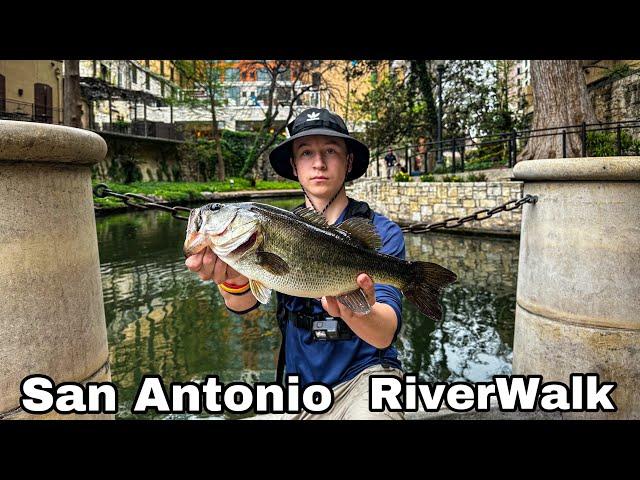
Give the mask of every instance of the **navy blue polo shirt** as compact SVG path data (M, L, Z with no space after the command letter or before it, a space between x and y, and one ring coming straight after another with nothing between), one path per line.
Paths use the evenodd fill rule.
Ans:
M351 379L368 367L381 363L380 352L373 346L356 336L348 340L326 341L315 341L310 330L297 328L290 320L286 326L285 345L285 374L298 374L301 386L317 381L332 387ZM382 240L382 247L378 252L405 259L405 246L403 234L398 225L382 215L374 212L373 223ZM377 302L389 304L396 313L398 321L394 341L402 325L402 295L399 289L388 285L374 284ZM278 302L284 302L284 307L293 312L302 310L307 299L291 296L276 292ZM396 348L392 345L381 353L385 363L393 367L401 368ZM318 300L312 299L314 313L326 313ZM338 224L342 222L346 212L346 207L335 223Z

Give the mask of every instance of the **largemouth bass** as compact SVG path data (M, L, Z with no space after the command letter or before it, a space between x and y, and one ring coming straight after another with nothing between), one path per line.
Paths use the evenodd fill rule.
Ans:
M437 321L442 315L439 300L442 288L456 280L456 274L434 262L408 261L376 252L383 245L374 225L366 219L358 217L350 218L338 225L328 225L325 218L313 210L302 207L291 212L274 206L251 202L225 204L211 203L191 211L183 250L186 256L193 255L208 247L223 261L250 280L250 288L257 300L264 304L269 301L271 290L294 296L312 298L332 296L355 312L367 313L371 310L364 293L355 281L360 273L366 273L374 282L396 286L425 315Z

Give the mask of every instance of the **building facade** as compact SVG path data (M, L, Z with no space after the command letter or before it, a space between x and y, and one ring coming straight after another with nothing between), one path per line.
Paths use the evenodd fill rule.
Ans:
M0 119L13 120L34 121L44 123L59 124L63 122L62 108L63 96L63 62L59 60L0 60Z

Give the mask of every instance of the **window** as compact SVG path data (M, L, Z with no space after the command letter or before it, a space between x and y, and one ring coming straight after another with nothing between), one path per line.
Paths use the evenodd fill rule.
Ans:
M230 101L229 104L232 105L237 105L239 104L240 92L239 87L227 87L226 90L226 98Z
M34 104L35 121L42 123L53 123L53 116L52 87L46 84L36 83L34 86L34 90L35 106Z
M277 87L276 95L279 102L287 102L291 100L291 92L289 88L287 87Z
M132 71L131 69L132 75L132 81L133 83L137 83L137 68L136 66L132 66Z
M244 82L245 81L247 80L247 72L245 71L244 70L241 74L241 78Z
M313 72L312 75L312 85L314 89L318 89L320 87L321 79L321 74L318 72Z
M118 68L117 73L117 86L120 87L122 86L122 77L121 70L122 69Z
M224 78L225 82L229 82L238 81L239 79L239 69L237 68L226 68L225 71Z
M164 66L164 62L162 59L160 62L160 73L163 77L165 72Z
M224 129L226 126L226 122L221 120L217 122L217 125L219 129Z
M269 81L271 80L271 76L269 72L266 68L262 68L257 71L257 77L258 81Z
M102 64L100 64L100 78L103 80L108 81L109 73L109 71L106 65Z
M173 83L174 79L174 69L172 66L170 69L170 79Z
M145 72L145 88L148 90L150 90L150 76L148 72Z
M164 97L165 93L165 83L163 82L161 82L161 96Z
M288 68L286 68L278 74L278 80L283 81L290 81L291 79L291 70Z

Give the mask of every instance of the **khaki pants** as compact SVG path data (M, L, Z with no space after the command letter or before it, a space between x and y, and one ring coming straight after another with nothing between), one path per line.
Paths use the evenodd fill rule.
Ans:
M328 412L320 414L310 413L304 410L300 413L294 414L283 414L278 416L279 419L288 420L404 420L404 412L373 412L369 411L369 378L372 374L379 375L394 375L403 378L403 372L395 368L385 368L381 365L374 365L360 372L356 377L333 388L334 394L334 405Z

